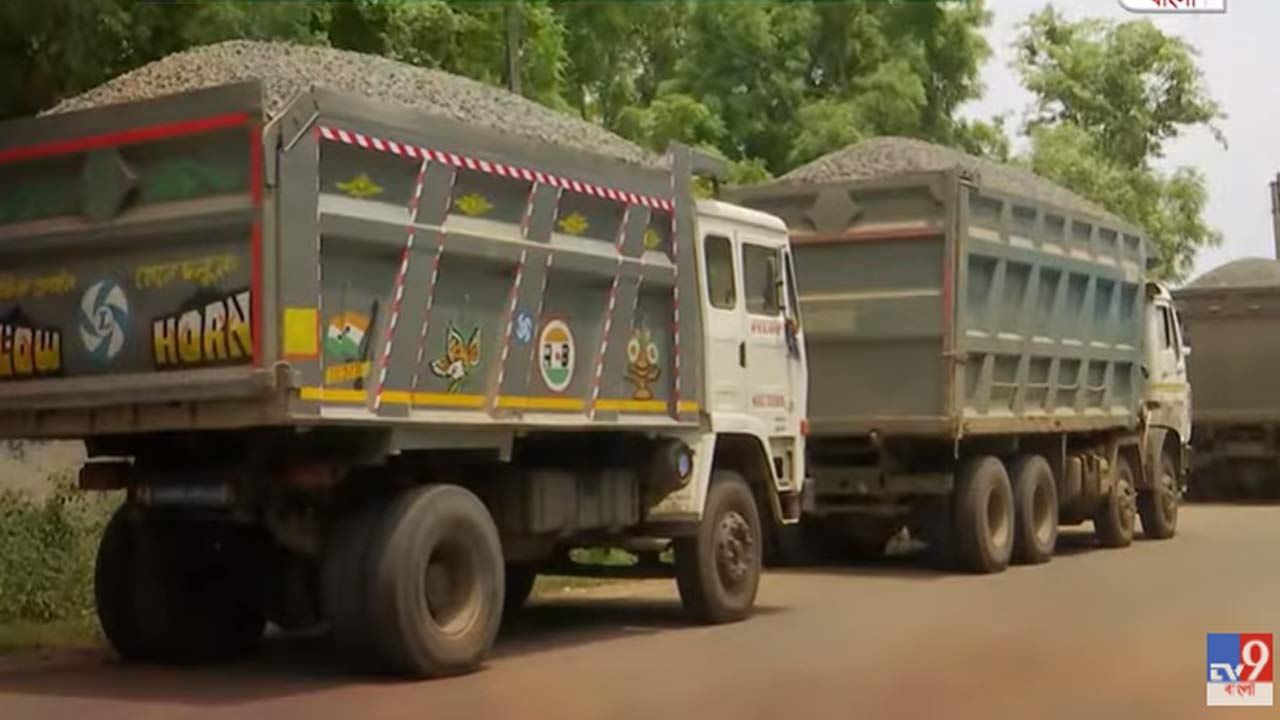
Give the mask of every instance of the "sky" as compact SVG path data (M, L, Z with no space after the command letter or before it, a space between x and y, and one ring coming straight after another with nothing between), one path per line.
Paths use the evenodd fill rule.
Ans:
M1229 117L1219 123L1229 145L1225 150L1207 132L1196 130L1168 144L1163 167L1196 166L1206 175L1209 193L1206 220L1224 234L1223 245L1199 254L1192 277L1240 257L1274 257L1268 184L1280 171L1280 86L1271 70L1280 47L1280 3L1276 0L1228 0L1226 14L1174 15L1135 15L1123 9L1117 0L1056 0L1052 4L1068 18L1101 17L1123 20L1146 17L1166 32L1183 37L1199 50L1201 66L1207 87ZM965 116L986 117L1012 110L1009 129L1015 131L1031 101L1010 64L1015 55L1010 47L1024 18L1048 4L1046 0L987 0L995 18L986 35L995 53L984 69L985 96L964 109Z

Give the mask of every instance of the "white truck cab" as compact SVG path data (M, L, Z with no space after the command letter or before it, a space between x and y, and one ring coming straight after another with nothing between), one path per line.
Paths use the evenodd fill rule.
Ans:
M705 342L708 354L705 373L707 408L712 431L718 436L731 434L752 436L769 448L778 492L798 495L805 477L803 432L805 423L808 380L792 258L786 225L774 215L714 200L700 200L697 204L699 228L697 254L701 279Z
M1188 378L1187 357L1190 351L1184 340L1181 320L1170 292L1164 285L1147 282L1146 329L1146 346L1143 365L1145 388L1143 407L1146 440L1144 444L1145 461L1151 470L1148 476L1159 492L1151 493L1149 502L1177 503L1184 490L1189 462L1188 452L1191 440L1191 388ZM1165 507L1162 514L1176 524L1176 509Z
M1189 442L1191 433L1191 390L1187 374L1187 357L1190 351L1184 340L1181 321L1171 294L1164 285L1152 282L1147 284L1146 336L1147 346L1144 358L1144 374L1146 381L1146 406L1149 414L1148 425L1155 427L1162 427L1175 430L1184 443Z

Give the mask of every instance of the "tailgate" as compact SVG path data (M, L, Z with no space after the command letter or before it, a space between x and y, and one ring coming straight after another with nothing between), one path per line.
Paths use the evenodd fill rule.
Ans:
M0 409L11 410L214 399L259 393L266 382L261 343L262 134L261 86L249 83L154 100L0 124L0 359Z

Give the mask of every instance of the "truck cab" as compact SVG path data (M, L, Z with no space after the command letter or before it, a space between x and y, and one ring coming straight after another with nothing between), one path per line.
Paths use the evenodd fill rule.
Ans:
M1146 346L1142 368L1145 384L1144 404L1148 434L1148 462L1161 461L1161 454L1167 455L1175 475L1171 477L1155 477L1155 482L1173 482L1180 488L1186 465L1185 449L1189 444L1191 436L1191 388L1188 380L1187 357L1191 351L1185 340L1181 319L1170 291L1160 283L1151 282L1146 285L1147 297L1145 338Z
M705 396L712 430L719 436L754 437L769 448L780 498L799 494L805 474L802 428L805 424L808 381L794 272L786 225L776 216L715 200L700 200L697 205L699 220L699 261L702 278L704 345L708 352ZM785 523L791 513L781 512Z

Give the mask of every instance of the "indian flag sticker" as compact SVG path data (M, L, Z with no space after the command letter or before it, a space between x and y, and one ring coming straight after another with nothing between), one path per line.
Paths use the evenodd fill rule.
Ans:
M542 378L549 390L558 393L564 392L570 385L574 371L576 351L572 334L567 324L560 320L552 320L545 325L539 337L539 366Z
M325 351L332 359L345 362L353 361L360 358L365 334L368 328L369 320L366 316L355 312L347 312L330 318L325 343Z

